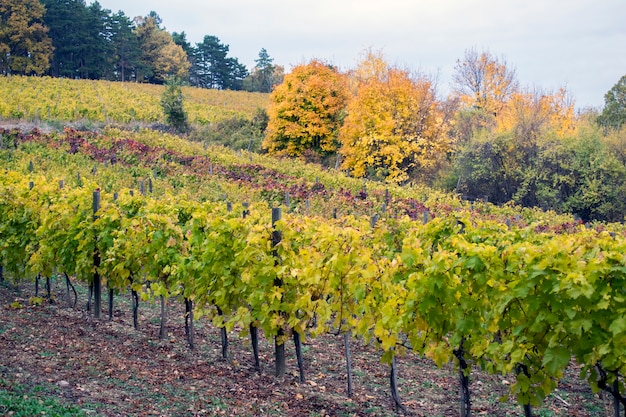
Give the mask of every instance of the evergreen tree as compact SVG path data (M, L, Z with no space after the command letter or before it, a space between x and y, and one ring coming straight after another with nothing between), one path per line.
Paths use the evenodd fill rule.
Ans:
M270 57L265 48L262 48L259 53L258 57L255 61L256 65L255 68L257 68L259 72L260 78L260 84L261 92L265 92L270 93L273 86L272 83L272 75L274 71L273 58Z
M196 63L199 85L199 87L208 88L222 88L224 80L227 76L228 69L226 65L226 57L229 49L228 45L221 44L219 40L216 36L212 36L206 35L201 43L197 43L194 54Z
M102 10L96 1L89 9L83 0L41 0L47 11L44 20L49 29L49 35L52 40L55 50L49 74L53 76L73 78L100 78L102 74L102 67L107 65L107 41L101 34L107 32L106 26L107 22L106 15L108 11Z
M167 86L161 98L161 105L166 118L167 124L176 130L181 133L187 133L190 129L187 113L184 108L184 100L180 80L174 78L167 82Z
M113 64L114 50L112 43L113 30L111 10L103 9L96 0L85 9L85 21L87 38L83 40L83 44L89 47L89 52L85 54L81 65L81 78L98 79L110 78L113 76L114 68Z
M223 89L238 90L243 90L243 83L245 79L248 75L248 71L244 64L240 64L236 58L229 57L231 58L227 58L228 76L224 83Z
M139 40L135 34L133 21L121 11L111 16L112 35L111 33L112 58L114 75L112 79L119 81L127 81L135 78L137 69L141 62L142 52L140 48Z
M273 59L270 57L265 48L262 48L257 59L255 61L256 64L249 76L243 81L243 89L247 91L256 92L263 92L267 93L271 92L274 87L282 83L284 75L284 68L281 66L273 65Z
M227 57L230 46L221 43L218 37L206 35L201 43L197 43L194 49L193 71L197 86L205 88L224 89L240 89L244 79L247 75L247 69L234 58Z

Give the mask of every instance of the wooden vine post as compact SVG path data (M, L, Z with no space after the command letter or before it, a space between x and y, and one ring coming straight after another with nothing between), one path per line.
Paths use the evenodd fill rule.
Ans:
M39 297L39 286L40 274L37 274L35 278L35 297ZM29 190L33 190L34 186L34 182L33 181L29 181ZM34 162L30 161L29 166L29 171L33 173L33 163Z
M95 269L93 280L94 310L94 318L100 318L101 302L101 278L99 274L98 269L100 265L100 256L97 250L98 249L94 249L93 261ZM101 197L99 188L93 192L93 216L94 222L97 218L97 213L100 207L100 203Z
M284 332L281 326L278 330L277 336L275 336L275 374L278 378L284 376L286 369L285 348L283 340L279 340L284 336ZM282 211L280 207L272 208L272 231L271 240L273 248L275 248L279 245L282 240L282 233L276 229L276 223L281 220L282 215ZM274 286L278 287L282 287L283 283L281 279L277 277L274 280ZM278 265L280 262L276 248L273 251L275 259L275 265Z
M220 330L222 349L222 359L228 359L228 348L229 344L227 331L225 325L221 326ZM226 206L228 213L232 212L232 203L227 201ZM223 312L218 305L217 309L218 315L223 316Z
M390 367L389 379L390 385L390 389L394 403L396 411L406 412L406 410L402 403L399 393L397 382L397 366L395 357L395 353L394 353ZM374 229L379 219L379 214L375 214L371 217L370 222L371 228Z
M251 344L253 349L254 363L255 371L260 372L261 371L260 364L259 352L258 341L258 329L256 325L251 321L249 328L251 339ZM246 218L249 214L249 203L244 202L243 205L242 218Z
M469 386L470 382L469 373L470 369L465 356L466 351L464 345L464 337L462 337L458 348L453 350L453 354L457 358L459 366L458 374L460 387L460 417L471 417L471 395ZM458 233L463 235L465 228L465 224L459 221L458 223L461 227Z
M343 333L344 343L344 347L346 363L347 382L348 396L351 399L353 395L353 385L352 364L350 346L351 331L349 328ZM337 219L337 208L333 208L333 219ZM343 303L343 298L341 302Z

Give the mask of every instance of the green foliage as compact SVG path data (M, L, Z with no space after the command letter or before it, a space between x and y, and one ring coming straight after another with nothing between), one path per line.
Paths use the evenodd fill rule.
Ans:
M161 98L161 106L165 115L166 123L180 133L186 133L190 130L187 114L184 107L184 100L181 86L179 80L173 79L168 83L164 92Z
M196 44L192 51L192 64L190 77L191 85L206 88L223 89L242 90L243 79L248 75L247 69L235 58L227 57L229 46L221 43L218 37L206 35L202 42Z
M608 147L597 130L589 129L582 129L576 137L571 139L568 147L570 157L568 162L571 166L569 185L570 192L563 201L563 211L576 213L584 220L623 221L626 210L626 167L609 151Z
M204 142L210 145L222 145L235 150L246 150L252 152L259 152L261 149L261 143L264 137L268 120L267 113L262 109L258 109L257 113L251 120L245 117L237 116L227 119L220 120L205 127L193 128L190 139Z
M591 126L581 125L577 131L564 137L558 137L552 133L544 133L540 141L533 146L522 147L517 144L515 132L496 133L482 130L475 134L459 149L455 163L454 181L449 180L448 184L468 199L484 199L497 204L513 201L524 206L537 206L543 209L576 214L585 221L597 220L604 221L622 221L626 208L625 187L626 167L617 157L598 129Z
M598 119L598 123L605 128L620 129L626 122L626 74L605 94L605 105Z
M284 68L281 66L273 64L273 58L271 58L265 48L262 48L259 53L258 57L255 61L256 64L249 75L243 80L243 89L250 92L255 92L270 93L274 87L282 83L284 75Z
M8 391L4 389L0 389L0 413L5 416L22 417L30 417L38 415L48 415L58 417L84 417L90 415L76 406L63 404L52 398L42 398L38 395L26 395L22 393L16 393Z
M274 226L282 235L281 245L273 247L270 211L264 201L252 202L244 218L242 203L230 210L216 198L199 198L199 185L207 176L169 173L185 189L178 194L164 192L157 197L123 192L116 200L108 190L115 179L124 182L122 158L146 154L156 167L150 174L156 179L177 162L202 172L208 152L199 159L183 158L171 149L185 148L187 155L202 155L202 146L151 132L142 134L143 142L128 139L126 149L110 137L67 131L70 145L40 134L31 133L27 143L10 152L15 159L0 181L0 258L9 275L24 279L39 271L45 275L63 271L87 283L96 269L112 289L122 292L131 287L145 299L157 296L192 299L199 313L210 316L216 326L246 331L252 323L269 336L284 334L277 342L283 343L291 330L309 338L325 332L349 332L379 348L385 362L408 349L432 359L440 366L456 362L460 350L470 366L480 366L493 374L517 373L510 391L520 403L538 404L553 390L570 358L575 357L592 385L600 385L591 372L599 363L608 372L623 374L626 364L623 342L626 335L625 228L621 225L605 225L597 230L575 226L561 234L540 228L559 217L548 212L539 223L527 224L520 220L509 226L498 220L496 209L484 203L472 211L459 206L442 208L447 200L435 193L423 197L442 209L428 222L404 216L383 216L374 226L366 216L341 216L338 220L289 212ZM89 148L98 152L115 148L120 162L108 172L101 164L97 182L88 177L59 189L57 178L73 172L76 163L86 173L93 163L79 153ZM234 154L209 150L214 163L230 158L235 187L240 194L244 178L261 169L285 181L288 177L254 163L243 167ZM95 188L103 190L100 212L94 221L90 202ZM305 178L310 172L290 162L282 169ZM136 177L146 176L145 168L134 158ZM592 149L598 144L591 133L583 149ZM92 263L95 248L103 256L98 268ZM407 189L394 188L389 203ZM527 210L508 209L508 213L530 216ZM33 166L38 175L27 168L34 155L38 157ZM595 157L584 156L580 165L588 165ZM328 189L338 177L328 175ZM372 185L370 194L384 193ZM227 170L223 164L211 176ZM30 180L36 180L37 187L29 187ZM253 155L260 162L266 157Z
M504 134L498 135L490 134L484 130L474 135L459 149L455 162L455 172L456 180L449 183L454 186L456 191L468 199L481 199L500 204L510 200L515 190L511 177L513 173L505 171L509 168L505 163L504 159L510 150L511 136Z
M63 1L49 0L42 0L43 4L46 8L45 23L50 29L49 33L54 49L49 74L58 77L98 79L110 76L109 65L111 54L110 45L105 37L100 33L107 33L108 15L110 11L102 9L98 3L87 6L84 1L74 0Z

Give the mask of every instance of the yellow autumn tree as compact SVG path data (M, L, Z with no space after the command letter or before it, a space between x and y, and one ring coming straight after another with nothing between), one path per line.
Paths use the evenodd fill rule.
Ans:
M335 68L318 60L313 60L308 64L296 66L272 92L268 109L269 122L263 146L269 153L281 156L299 157L308 150L323 156L336 152L338 147L337 136L341 125L348 96L346 77Z
M45 7L37 0L1 0L0 5L0 74L5 75L9 74L40 75L49 69L53 51L52 42L48 35L48 29L43 23L43 17L45 13Z
M143 18L135 18L137 25L136 32L143 55L142 60L143 62L139 71L138 80L156 83L162 83L171 78L186 78L190 65L186 54L180 45L175 43L170 33L159 27L160 17L153 13Z
M576 120L574 112L574 104L565 89L562 88L551 94L540 90L519 90L511 94L510 98L503 106L496 119L495 132L514 131L516 135L533 141L548 131L559 137L572 133L576 126Z
M408 71L390 67L385 61L381 53L368 51L360 64L351 74L351 87L355 95L348 104L347 115L339 136L341 144L340 152L343 158L342 169L349 169L353 176L380 179L395 183L402 183L419 175L420 170L427 169L435 164L449 149L450 143L445 132L444 116L436 99L432 83L426 77L412 78Z

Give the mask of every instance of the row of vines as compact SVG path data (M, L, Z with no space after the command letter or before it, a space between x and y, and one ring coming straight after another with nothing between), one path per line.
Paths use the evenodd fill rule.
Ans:
M471 215L524 227L530 224L542 229L567 230L581 225L570 216L515 206L499 207L481 202L465 203L455 196L420 186L399 186L355 179L333 170L321 170L318 166L273 158L247 152L237 152L221 147L207 147L169 135L144 129L137 131L106 129L101 133L66 129L62 132L45 134L36 129L28 133L17 130L0 129L0 156L5 167L27 175L34 173L53 173L76 185L80 184L79 177L96 179L104 191L110 192L123 187L138 189L151 187L157 195L168 192L185 200L208 201L228 200L234 203L253 202L266 202L270 204L283 204L290 210L304 214L313 214L326 217L350 215L359 216L399 217L407 215L413 219L423 219L425 212L428 217L444 216L461 209L470 210Z
M93 122L124 123L137 122L153 123L165 121L160 101L164 86L135 83L125 83L105 81L59 79L47 77L6 76L0 78L0 92L4 98L0 104L0 118L53 121L68 121L87 120ZM236 116L251 117L258 108L265 108L268 98L268 94L214 90L185 87L184 92L186 110L192 123L205 124Z
M394 387L394 358L409 351L431 358L439 366L456 363L462 387L462 415L469 415L471 406L467 379L474 366L492 373L515 375L511 390L527 414L551 392L573 358L581 367L581 376L595 389L603 389L614 395L616 416L625 402L623 378L626 366L626 241L623 234L579 226L560 234L530 226L521 227L471 215L471 210L459 209L433 218L342 216L332 219L271 209L265 202L247 204L185 200L167 192L156 198L124 189L109 193L98 181L85 178L80 185L69 185L56 178L29 176L7 169L0 178L0 260L5 276L17 281L31 277L58 274L88 284L96 293L94 314L98 314L101 284L111 295L131 291L134 300L179 300L188 306L188 338L193 345L193 317L207 316L220 328L254 338L259 330L276 341L276 374L284 373L284 343L293 336L297 341L327 333L357 338L380 347L383 361L391 364L392 391L398 407L403 407Z

